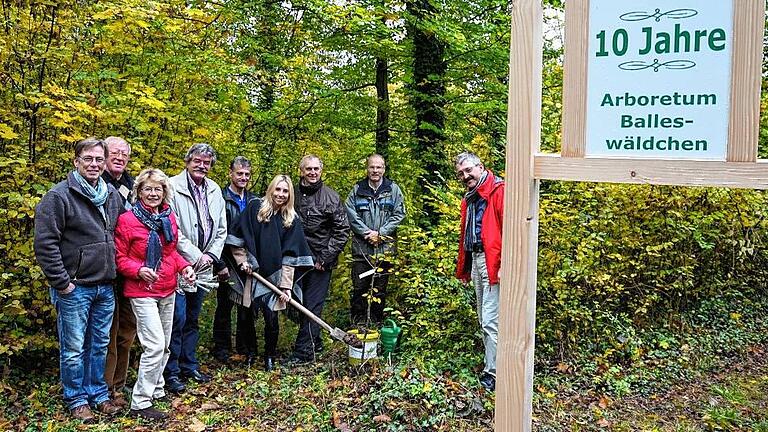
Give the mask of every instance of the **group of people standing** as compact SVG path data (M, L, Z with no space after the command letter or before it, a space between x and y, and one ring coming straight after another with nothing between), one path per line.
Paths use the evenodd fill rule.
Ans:
M201 370L197 355L200 313L207 291L217 290L217 307L214 319L214 357L225 363L231 354L231 310L237 308L235 348L251 362L256 355L255 319L259 311L264 318L264 366L267 371L275 367L279 329L277 311L285 308L290 298L296 298L308 309L320 317L329 289L332 272L352 230L353 246L351 313L353 323L382 322L389 266L387 256L393 247L397 228L405 216L402 192L396 184L384 176L385 160L378 153L367 157L367 177L356 184L345 202L322 181L323 163L316 155L301 158L299 182L295 186L288 175L276 175L262 198L247 191L252 163L238 155L230 164L228 185L220 187L207 175L216 162L216 151L205 143L191 145L184 158L185 168L173 178L155 168L144 169L134 179L126 170L132 152L128 141L114 136L104 140L89 138L75 144L74 170L44 196L36 208L34 249L36 258L49 282L52 301L56 309L60 352L60 371L65 403L73 416L87 423L97 421L92 409L109 416L120 412L129 405L124 396L131 347L137 335L143 351L130 401L131 413L147 419L165 419L168 414L155 408L153 402L184 391L189 380L204 384L212 378ZM290 363L312 362L323 347L318 324L302 317ZM255 271L281 289L280 296L252 277Z

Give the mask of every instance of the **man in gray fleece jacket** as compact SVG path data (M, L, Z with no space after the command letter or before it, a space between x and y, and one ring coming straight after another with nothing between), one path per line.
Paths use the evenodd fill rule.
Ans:
M87 423L96 421L90 407L112 416L121 410L111 402L104 378L105 361L114 306L113 280L116 276L114 230L118 216L123 207L118 192L100 177L105 167L106 147L103 141L91 137L77 143L75 149L74 170L68 174L67 179L55 185L42 199L36 208L34 246L35 256L50 285L52 301L57 311L57 323L60 346L60 372L65 402L73 417Z

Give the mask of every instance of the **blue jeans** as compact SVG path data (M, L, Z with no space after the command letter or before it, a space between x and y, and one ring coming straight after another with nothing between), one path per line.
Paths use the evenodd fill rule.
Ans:
M51 288L51 298L57 313L57 323L60 346L60 374L63 390L64 401L69 409L88 404L97 405L109 399L109 393L104 377L107 348L110 338L109 333L113 317L115 297L112 284L91 286L76 286L70 294L63 294Z
M177 292L175 303L170 349L170 355L164 373L165 378L178 377L182 374L188 375L199 369L199 365L196 355L196 350L199 338L199 325L198 321L206 292L198 290L197 292Z

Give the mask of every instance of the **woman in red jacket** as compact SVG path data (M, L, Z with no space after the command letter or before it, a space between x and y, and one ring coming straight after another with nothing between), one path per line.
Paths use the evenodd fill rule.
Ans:
M190 265L176 250L178 231L176 219L168 204L173 191L167 177L161 170L150 168L144 170L136 177L133 191L134 203L132 211L124 213L118 219L115 235L117 269L124 277L124 295L130 299L137 323L137 334L143 350L140 361L137 379L132 392L131 412L141 417L156 420L167 418L167 414L152 407L152 400L165 397L163 371L168 358L178 273L190 283L194 283L195 273Z

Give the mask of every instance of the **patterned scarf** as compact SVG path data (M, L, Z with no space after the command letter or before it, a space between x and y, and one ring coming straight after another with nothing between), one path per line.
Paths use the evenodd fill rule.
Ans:
M472 251L474 245L481 242L480 235L480 223L487 203L480 197L478 191L479 187L487 181L489 172L485 170L474 188L466 193L465 198L467 203L464 245L464 251Z
M73 175L75 179L81 187L83 192L98 209L104 205L108 197L108 190L107 185L103 178L99 177L96 187L94 187L87 181L83 178L77 170L73 170Z
M162 244L158 233L162 232L164 238L166 243L171 243L174 239L170 218L171 209L168 207L163 211L156 214L149 211L141 202L133 206L131 211L137 218L141 222L149 229L145 262L146 266L156 271L158 268L162 255Z

